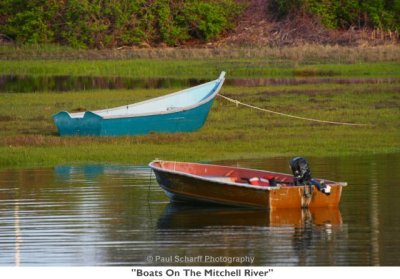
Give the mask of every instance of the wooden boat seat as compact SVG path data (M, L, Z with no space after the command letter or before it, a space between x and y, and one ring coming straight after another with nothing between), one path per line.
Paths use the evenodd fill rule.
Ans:
M226 176L232 176L233 173L234 175L235 171L236 170L232 170L228 171L225 175Z
M222 176L204 176L205 178L221 182L237 182L236 179L236 177Z
M239 174L234 170L232 170L228 171L225 175L225 177L229 177L231 182L240 183L247 183L249 182L245 179L241 178Z

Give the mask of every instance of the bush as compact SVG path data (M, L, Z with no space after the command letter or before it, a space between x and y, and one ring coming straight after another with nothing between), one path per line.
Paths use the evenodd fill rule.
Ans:
M269 10L278 20L289 15L302 14L310 15L319 18L322 24L329 28L348 28L352 26L360 28L368 27L377 28L395 31L400 31L400 0L346 0L348 1L339 0L270 0Z
M67 1L47 0L1 0L0 5L0 33L13 39L19 44L34 43L58 43L80 48L100 48L136 44L144 42L150 44L163 42L169 45L177 45L191 39L197 39L205 41L211 40L227 29L232 27L232 23L243 7L234 0L210 0L206 1L188 0L116 0L112 1L90 0L71 0Z

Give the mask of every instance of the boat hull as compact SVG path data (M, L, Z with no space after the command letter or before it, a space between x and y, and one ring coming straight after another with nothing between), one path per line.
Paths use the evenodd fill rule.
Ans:
M206 120L215 98L222 86L224 81L225 72L222 72L218 79L193 87L170 94L137 103L127 105L103 110L70 113L63 111L54 115L53 119L61 136L116 136L139 135L154 133L163 133L192 132L202 127Z
M61 136L113 136L140 135L152 133L165 133L188 132L196 131L203 126L206 120L214 99L208 102L190 110L154 115L105 119L91 112L86 112L83 118L71 118L67 112L61 112L53 116L54 121Z
M326 195L319 191L313 186L310 190L309 186L264 187L249 185L245 185L238 183L228 183L206 178L192 173L190 174L169 169L165 169L155 161L150 164L155 174L158 183L171 199L175 199L197 201L236 206L262 208L267 209L290 208L308 208L331 207L338 207L342 190L342 185L333 183L330 183L331 189L331 195ZM250 170L246 170L242 175L250 175L259 176L263 175L271 172L255 171L253 175ZM202 165L209 171L214 166ZM226 171L238 169L226 167ZM197 168L203 164L196 164ZM221 168L225 171L224 167Z

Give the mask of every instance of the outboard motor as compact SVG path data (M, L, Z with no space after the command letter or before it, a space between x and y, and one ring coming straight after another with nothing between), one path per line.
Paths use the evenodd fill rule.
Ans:
M312 179L311 175L311 171L308 163L307 160L301 157L294 157L290 162L290 167L294 176L294 185L298 186L301 185L308 185L310 186L315 185L318 189L319 190L325 194L328 195L330 194L330 186L324 184Z
M308 164L307 160L301 157L294 157L290 162L290 167L294 176L294 183L296 186L301 185L309 184L311 180L311 171Z

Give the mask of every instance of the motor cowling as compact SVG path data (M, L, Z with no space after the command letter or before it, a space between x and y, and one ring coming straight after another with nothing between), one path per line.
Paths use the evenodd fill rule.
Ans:
M301 185L310 184L312 179L311 175L311 171L308 163L307 160L301 157L294 157L290 162L290 167L292 171L294 178L294 184L297 185Z
M294 185L298 186L303 185L308 185L310 186L315 185L319 191L320 190L323 194L330 195L331 191L331 187L328 185L324 185L326 184L322 181L320 182L314 179L312 179L311 172L309 165L306 159L305 159L301 157L294 157L290 162L290 167L292 171L294 178Z

